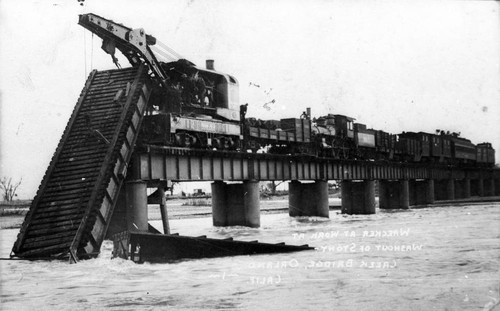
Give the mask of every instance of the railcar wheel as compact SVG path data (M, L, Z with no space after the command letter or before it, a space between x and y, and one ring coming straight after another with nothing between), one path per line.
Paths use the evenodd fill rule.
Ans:
M198 139L194 136L189 134L189 133L184 132L180 132L175 134L175 141L177 146L184 147L188 148L196 145L198 141Z
M246 144L246 149L250 149L253 153L256 153L260 148L260 144L254 140L249 140Z
M221 140L221 149L227 150L230 149L231 143L232 142L230 138L228 137L222 137Z

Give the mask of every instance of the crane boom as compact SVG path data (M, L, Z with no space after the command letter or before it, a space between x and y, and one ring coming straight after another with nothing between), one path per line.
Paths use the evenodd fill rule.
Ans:
M138 66L142 63L147 65L150 70L149 74L160 86L164 86L168 77L153 53L149 46L156 44L156 38L145 33L144 28L132 29L94 14L93 13L79 15L79 24L90 31L103 39L103 50L112 56L116 64L116 59L114 56L115 47L119 49L134 67Z

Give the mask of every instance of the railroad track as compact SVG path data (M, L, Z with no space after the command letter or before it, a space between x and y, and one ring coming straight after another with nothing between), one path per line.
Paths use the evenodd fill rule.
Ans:
M151 92L146 67L141 66L132 68L92 72L87 81L35 197L26 216L10 256L29 259L46 258L68 258L73 262L83 259L97 256L108 226L135 144Z

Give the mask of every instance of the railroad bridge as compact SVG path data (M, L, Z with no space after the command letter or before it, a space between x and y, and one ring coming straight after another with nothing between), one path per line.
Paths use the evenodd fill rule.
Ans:
M167 209L164 192L170 181L212 181L212 199L213 221L215 226L229 226L238 225L256 227L260 226L259 192L258 181L289 180L289 215L294 216L313 216L328 217L328 180L337 180L342 182L342 212L349 214L369 214L375 212L375 183L378 182L379 208L407 208L411 205L432 203L436 200L500 195L500 169L487 168L464 168L371 161L343 161L301 156L182 149L148 145L136 147L142 123L153 88L146 67L141 65L133 68L92 72L86 83L29 210L13 248L13 256L24 258L70 258L72 262L98 256L102 242L107 235L123 231L151 232L147 216L147 188L157 187L164 232L169 234Z
M212 181L212 204L214 225L221 226L241 225L245 226L258 227L260 223L259 210L259 181L289 181L289 216L315 216L328 217L328 180L341 180L342 212L349 214L375 214L375 182L378 181L379 207L383 209L406 209L413 205L431 204L438 200L448 200L469 198L473 196L491 196L500 195L500 169L487 168L462 168L437 165L375 161L334 160L300 155L281 155L250 153L190 150L155 146L148 146L136 152L132 163L131 182L134 192L140 187L144 193L147 187L163 187L167 181ZM136 206L142 205L141 210L146 210L146 203L143 198L141 203L136 201Z

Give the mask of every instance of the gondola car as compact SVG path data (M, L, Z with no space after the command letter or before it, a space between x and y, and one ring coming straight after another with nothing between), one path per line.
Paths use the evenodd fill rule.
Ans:
M303 118L290 118L278 120L272 120L264 121L253 118L248 118L243 121L244 127L243 131L244 141L243 149L255 152L266 149L270 152L280 154L311 153L311 120Z

